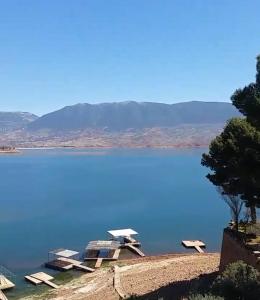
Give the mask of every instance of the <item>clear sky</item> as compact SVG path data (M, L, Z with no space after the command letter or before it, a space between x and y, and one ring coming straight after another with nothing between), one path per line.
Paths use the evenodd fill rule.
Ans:
M214 101L229 101L230 96L236 88L241 87L255 79L255 59L260 50L260 0L252 0L34 0L0 0L0 110L17 111L29 111L40 115L60 108L64 106L82 102L96 103L132 100L141 101L154 101L170 103L193 100Z

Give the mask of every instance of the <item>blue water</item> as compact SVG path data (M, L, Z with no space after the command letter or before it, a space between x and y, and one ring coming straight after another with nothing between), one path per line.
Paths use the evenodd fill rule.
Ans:
M201 153L207 149L180 150L87 150L55 149L57 150L27 150L18 155L0 155L0 195L1 199L0 220L0 263L19 275L37 268L47 260L47 254L49 250L62 247L82 251L90 240L107 238L106 230L121 228L133 228L140 233L139 238L146 253L153 254L185 251L179 243L184 239L202 239L207 245L208 251L220 251L222 230L229 219L229 211L218 195L215 189L205 178L207 170L200 165Z

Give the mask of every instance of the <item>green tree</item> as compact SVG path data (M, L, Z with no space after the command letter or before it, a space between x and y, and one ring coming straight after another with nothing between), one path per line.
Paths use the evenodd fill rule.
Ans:
M236 90L231 99L233 103L246 118L234 118L229 121L225 127L223 132L211 142L208 154L203 154L202 159L202 165L209 167L211 171L207 177L213 184L221 188L224 194L236 196L240 197L250 209L252 222L256 223L256 207L260 206L260 96L260 57L257 58L257 70L256 83L253 83L243 89Z

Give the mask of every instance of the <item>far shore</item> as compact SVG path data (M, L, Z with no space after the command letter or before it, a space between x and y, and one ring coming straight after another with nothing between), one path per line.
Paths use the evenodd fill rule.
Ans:
M16 154L21 152L17 149L12 149L10 150L0 150L0 154Z
M46 150L65 149L186 149L199 148L203 148L208 147L208 143L204 145L179 145L151 146L56 146L50 147L46 146L40 147L39 146L33 147L17 147L16 149L20 151L25 150Z

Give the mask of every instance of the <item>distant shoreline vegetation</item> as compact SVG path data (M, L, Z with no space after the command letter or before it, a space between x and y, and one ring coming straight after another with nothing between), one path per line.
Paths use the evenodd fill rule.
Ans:
M0 154L3 153L19 153L19 149L18 151L15 147L7 146L0 146Z

